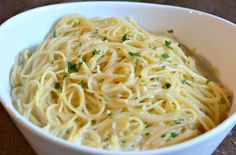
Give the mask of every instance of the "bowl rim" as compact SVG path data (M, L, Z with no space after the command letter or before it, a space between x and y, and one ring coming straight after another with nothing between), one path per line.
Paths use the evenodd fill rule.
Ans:
M82 152L97 154L124 154L122 155L131 154L141 155L145 154L172 153L176 151L183 150L192 146L197 145L213 137L218 133L226 129L233 124L236 125L236 112L232 113L231 115L218 125L214 128L209 131L189 140L173 145L161 148L151 149L153 150L131 151L114 151L99 149L83 145L76 144L55 136L43 130L26 119L15 109L12 102L11 103L12 106L9 106L10 103L5 102L5 97L1 96L8 96L2 86L0 84L0 101L3 106L11 117L15 120L22 126L28 130L31 130L35 135L40 137L47 141L61 146L66 147L75 151ZM78 5L82 3L97 4L102 4L106 5L111 4L116 5L125 4L137 6L138 5L143 5L147 7L152 7L169 9L173 9L178 11L182 11L186 13L193 14L203 15L213 19L227 24L236 30L236 25L232 22L222 18L215 15L192 9L176 6L149 3L137 2L112 1L88 1L86 2L74 2L55 4L38 7L25 11L14 16L10 18L3 22L0 26L0 32L12 22L16 19L20 17L31 13L38 12L51 9L55 7L60 7L74 5Z

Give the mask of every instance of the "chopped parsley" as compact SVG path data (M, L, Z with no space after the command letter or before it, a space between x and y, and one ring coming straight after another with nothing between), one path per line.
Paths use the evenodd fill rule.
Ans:
M68 72L64 72L63 74L63 78L67 77L69 74Z
M166 132L165 134L161 135L162 139L163 138L166 136Z
M174 30L172 29L166 31L169 33L174 33Z
M168 82L166 82L165 85L167 89L171 87L171 84Z
M98 34L99 32L99 30L97 28L94 33L93 31L93 34Z
M166 47L170 49L173 49L173 47L171 47L171 41L169 40L170 41L166 40L165 41L165 45L164 43L165 47Z
M55 62L52 60L51 63L52 64Z
M109 111L108 116L112 117L113 113L111 111L110 113Z
M126 143L126 141L124 140L122 140L122 143Z
M157 77L156 80L159 81L160 79L160 77Z
M71 72L75 72L79 70L75 67L78 65L70 62L67 62L68 68L70 73Z
M98 50L94 49L92 52L92 56L97 55L95 54L99 55L101 51L102 50Z
M83 59L84 62L88 61L87 60L87 56L84 56Z
M171 137L174 138L177 136L177 133L173 132L171 132Z
M137 100L139 98L137 96L133 99Z
M181 44L179 42L178 47L181 47Z
M189 84L187 85L192 86L187 82L188 81L184 79L180 81L182 82L180 83L185 84Z
M144 136L147 136L151 134L148 132L144 134L146 135Z
M82 44L80 41L79 48Z
M180 83L185 84L186 82L186 80L184 79L180 81L182 82Z
M167 53L163 53L161 56L166 59L170 57L169 56Z
M122 36L122 40L123 42L130 39L130 35L127 33L126 33Z
M132 58L137 57L141 57L141 56L139 52L130 52L128 53Z
M57 89L61 88L61 86L59 82L56 82L55 85L56 90Z
M104 98L105 103L106 102L110 102L110 100L106 95Z
M178 119L180 120L174 120L172 121L176 124L181 124L181 121L183 121L183 119Z
M107 39L106 35L103 39L103 41L107 40Z
M162 69L165 69L167 67L164 65L163 64Z
M208 79L207 78L206 85L207 85L212 81Z
M53 36L54 38L57 37L56 30L53 31Z

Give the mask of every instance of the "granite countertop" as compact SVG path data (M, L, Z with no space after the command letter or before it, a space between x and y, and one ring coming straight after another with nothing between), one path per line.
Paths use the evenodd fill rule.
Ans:
M16 127L1 104L0 106L0 155L34 155L36 154L32 148L25 139ZM210 0L206 1L192 0L146 0L145 2L157 3L164 4L180 6L191 8L204 11L219 16L236 23L236 0ZM14 15L27 10L33 8L50 4L65 2L71 2L76 0L0 0L0 24L6 20ZM236 126L227 137L215 151L213 155L236 155ZM143 0L139 0L140 2Z

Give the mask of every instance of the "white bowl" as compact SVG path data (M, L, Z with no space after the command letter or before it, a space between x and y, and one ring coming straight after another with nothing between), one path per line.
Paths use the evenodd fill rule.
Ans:
M119 17L123 17L132 16L145 30L152 31L159 29L174 29L175 35L180 41L191 47L197 47L197 52L205 57L220 70L222 82L231 89L234 94L236 94L236 69L233 68L236 66L236 25L230 22L218 17L198 11L194 10L177 7L142 3L118 2L83 2L81 3L72 3L53 5L30 10L13 17L0 26L0 92L1 102L17 126L38 154L43 155L50 155L55 154L59 155L96 154L117 154L122 155L131 154L140 155L153 154L198 155L199 153L208 155L212 153L234 126L236 123L236 102L235 99L228 118L218 126L210 131L193 139L187 141L173 146L148 151L130 152L115 152L97 149L74 144L46 133L38 127L32 124L17 112L12 103L10 94L11 88L9 82L9 75L16 56L18 52L25 48L34 46L42 42L44 38L56 20L65 15L71 13L77 13L85 15L89 17L108 17L112 16Z

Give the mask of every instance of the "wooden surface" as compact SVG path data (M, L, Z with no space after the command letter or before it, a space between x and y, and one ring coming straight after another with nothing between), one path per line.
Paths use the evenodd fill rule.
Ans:
M6 112L0 104L0 155L35 155L34 151L19 131L13 123ZM180 6L201 10L206 12L211 13L229 20L236 23L236 0L210 0L206 1L196 0L146 0L145 2L157 3L164 4ZM75 0L14 0L0 0L0 24L9 18L19 13L35 7L58 3L67 2L71 2ZM233 130L221 144L213 154L214 155L236 155L236 126Z

